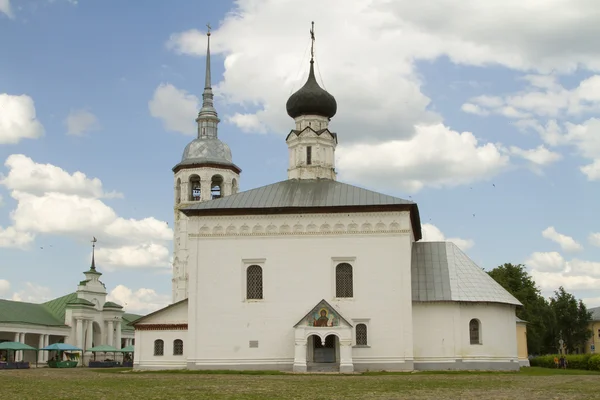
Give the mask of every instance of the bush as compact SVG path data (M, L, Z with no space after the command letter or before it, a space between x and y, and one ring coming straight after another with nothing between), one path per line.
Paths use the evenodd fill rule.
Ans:
M592 370L600 370L600 355L582 354L579 355L575 354L566 355L567 365L567 369ZM554 362L554 358L560 358L560 355L555 354L553 355L547 355L535 357L530 360L530 365L532 366L548 368L556 368Z
M593 355L589 358L588 363L588 368L589 370L600 371L600 355Z
M555 368L554 359L558 355L545 355L543 356L538 356L531 359L530 360L530 365L536 367Z

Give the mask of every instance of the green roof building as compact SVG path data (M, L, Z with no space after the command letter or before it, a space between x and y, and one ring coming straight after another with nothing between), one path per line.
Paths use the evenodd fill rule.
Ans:
M80 281L76 291L41 304L30 303L0 299L0 342L11 341L25 343L36 348L41 348L54 343L67 343L85 350L98 345L109 345L120 349L134 344L134 329L130 324L143 316L124 312L122 305L106 300L107 292L104 283L100 281L101 273L96 270L94 252L90 269L84 272L85 279ZM17 360L35 362L35 352L16 352ZM38 362L46 362L49 353L44 351L38 354ZM85 365L91 354L86 354L83 361Z

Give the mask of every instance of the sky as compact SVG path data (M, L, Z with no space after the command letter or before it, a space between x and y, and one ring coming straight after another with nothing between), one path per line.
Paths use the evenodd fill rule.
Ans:
M147 313L170 303L174 185L172 169L195 134L195 121L203 88L207 23L211 24L212 75L215 104L220 117L219 138L231 146L234 163L241 167L240 191L287 179L287 152L285 137L295 125L284 109L287 98L305 82L308 72L311 21L315 21L317 81L337 99L338 110L329 127L339 135L336 162L338 180L418 202L425 240L452 240L486 271L505 263L524 264L546 297L562 285L590 307L600 306L600 222L595 213L600 192L600 45L600 3L595 0L476 0L415 2L411 0L327 0L147 1L142 8L135 2L87 0L0 0L0 298L38 303L72 292L91 263L91 238L97 237L96 262L111 299L124 305L129 312Z

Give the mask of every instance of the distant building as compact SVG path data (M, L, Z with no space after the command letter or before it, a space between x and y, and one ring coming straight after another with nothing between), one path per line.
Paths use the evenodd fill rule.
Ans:
M516 321L517 349L519 362L520 366L525 367L531 366L530 365L528 354L527 337L527 321L522 320L517 317Z
M288 180L238 193L241 169L233 163L230 148L217 137L218 118L214 105L210 77L210 50L209 46L202 108L197 116L198 136L186 147L181 162L174 167L175 212L173 282L173 304L134 322L136 343L134 369L276 369L300 372L325 370L345 372L372 370L516 370L520 367L514 308L522 304L489 276L452 242L423 242L417 203L336 181L335 157L338 135L330 130L330 121L337 111L336 99L317 84L311 57L308 81L287 100L287 113L295 122L286 139L289 151Z
M600 307L593 308L589 308L588 311L592 313L592 317L589 324L589 328L592 332L592 336L588 340L582 352L585 353L600 353Z
M106 300L107 293L105 285L99 279L102 274L96 270L93 255L90 269L84 272L85 279L79 282L77 291L47 302L38 304L6 300L0 300L0 342L11 341L25 343L36 348L41 348L54 343L67 343L85 350L98 345L107 344L119 349L134 343L134 329L129 324L141 317L140 315L125 313L121 305ZM35 362L35 352L17 352L17 360ZM49 352L38 352L38 363L46 363ZM91 353L86 353L83 361L86 365Z

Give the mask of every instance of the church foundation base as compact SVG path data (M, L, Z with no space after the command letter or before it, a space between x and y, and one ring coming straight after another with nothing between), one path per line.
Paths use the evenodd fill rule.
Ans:
M225 370L242 371L246 370L251 371L270 371L295 372L293 363L281 363L267 364L251 363L229 364L199 364L192 362L187 362L187 369L192 370Z
M396 372L413 371L413 361L389 362L359 362L355 360L354 363L354 372L380 371L391 371Z
M473 371L517 371L521 368L519 362L515 361L467 361L459 359L452 361L437 361L439 362L431 361L424 362L414 361L414 369L422 371L439 371L450 370Z

